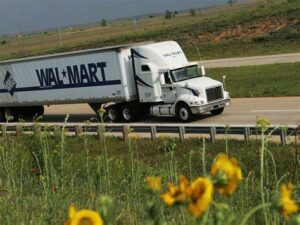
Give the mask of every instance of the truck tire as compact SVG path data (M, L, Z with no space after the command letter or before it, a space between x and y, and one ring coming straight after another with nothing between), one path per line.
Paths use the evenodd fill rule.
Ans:
M34 111L34 116L31 118L35 119L39 117L44 115L44 106L36 106L38 107L34 107L32 110Z
M123 121L126 122L132 122L136 120L135 110L134 112L132 105L128 104L126 104L121 107L121 116Z
M219 108L211 111L212 116L213 115L217 115L221 114L224 110L224 107L220 108Z
M4 111L4 109L0 109L0 122L6 122Z
M27 107L18 107L13 109L15 117L16 122L17 121L21 119L25 120L32 121L36 119L40 116L43 116L44 112L44 106L31 106Z
M17 117L15 112L16 111L11 108L4 108L4 118L5 122L17 122L17 120L18 122Z
M191 111L189 106L188 105L184 103L180 103L177 107L176 105L176 116L178 120L184 123L189 122L193 119L193 115Z
M118 105L114 105L109 107L106 109L106 115L107 121L113 122L117 122L120 121L120 107L116 106Z

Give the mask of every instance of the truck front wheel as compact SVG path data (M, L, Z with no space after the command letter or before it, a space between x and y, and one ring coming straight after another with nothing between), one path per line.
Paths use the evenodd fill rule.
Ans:
M126 104L122 106L121 109L121 114L123 121L128 122L133 122L136 118L136 117L135 113L131 105L127 104Z
M176 117L182 122L190 122L192 120L193 116L191 111L188 105L187 105L183 103L181 104L179 104L176 108Z
M217 115L221 114L224 110L224 107L220 108L219 108L211 111L212 116L213 115Z

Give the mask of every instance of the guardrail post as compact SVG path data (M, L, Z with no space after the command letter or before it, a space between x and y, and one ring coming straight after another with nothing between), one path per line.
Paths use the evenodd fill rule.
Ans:
M76 136L80 136L83 132L83 127L80 125L76 125L75 128L75 134Z
M244 139L245 141L249 141L250 139L250 128L249 127L245 127L244 130Z
M286 144L286 130L282 128L280 133L280 137L281 143L284 147Z
M20 137L22 134L23 129L22 125L16 125L15 130L16 128L16 137Z
M56 127L55 125L53 129L55 130L53 132L54 136L60 136L61 134L62 129L61 128L58 124Z
M33 133L39 135L40 135L42 131L42 127L41 126L37 124L38 125L33 126L32 129Z
M210 127L210 139L211 143L215 143L216 139L215 135L216 137L216 127Z
M184 126L180 126L179 129L179 136L180 142L183 142L185 137L185 127Z
M104 125L98 125L97 130L98 138L101 140L103 137L106 130Z
M156 135L157 129L156 131L156 126L151 126L151 140L155 140L156 139Z
M4 124L2 125L0 125L1 127L1 134L3 137L6 132L6 125Z
M126 142L128 142L129 138L130 128L128 125L124 125L123 128L123 140Z

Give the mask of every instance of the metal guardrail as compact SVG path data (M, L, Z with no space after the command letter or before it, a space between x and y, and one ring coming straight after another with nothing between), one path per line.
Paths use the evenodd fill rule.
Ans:
M37 129L42 132L56 132L63 129L71 135L81 135L84 133L95 134L100 136L106 133L122 133L124 141L128 140L130 133L141 133L150 134L152 141L156 138L157 134L178 134L180 141L184 140L187 134L196 134L209 135L210 141L214 143L217 135L232 135L243 136L245 141L249 141L251 136L257 135L261 135L261 129L255 126L236 126L228 127L217 125L206 126L202 125L136 125L102 124L38 124L31 123L27 124L15 123L7 123L5 124L1 124L0 134L7 133L13 133L18 136L25 132L32 132ZM296 127L279 127L270 127L266 130L266 134L280 137L280 141L283 146L287 143L287 137L292 136L299 138L300 134L300 126Z

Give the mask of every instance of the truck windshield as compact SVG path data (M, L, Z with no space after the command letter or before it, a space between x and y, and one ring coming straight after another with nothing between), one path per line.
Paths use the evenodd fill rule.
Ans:
M196 66L191 66L178 69L174 70L171 71L171 75L172 79L174 82L178 82L181 81L198 77L200 77L202 76L201 72L197 66L195 65Z

